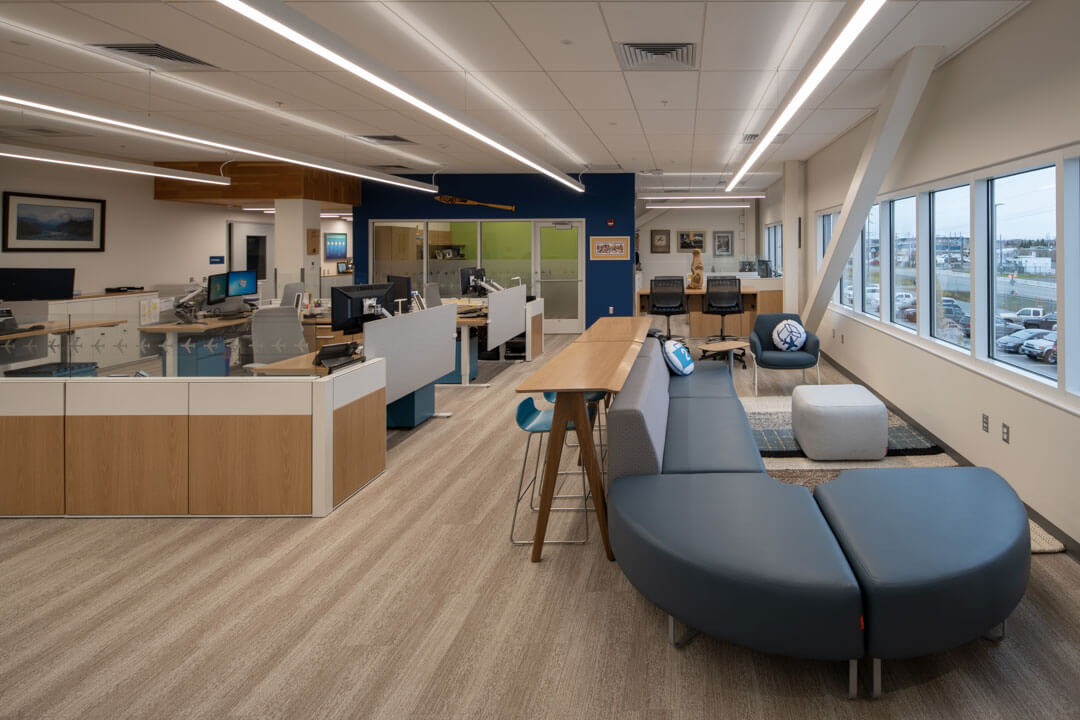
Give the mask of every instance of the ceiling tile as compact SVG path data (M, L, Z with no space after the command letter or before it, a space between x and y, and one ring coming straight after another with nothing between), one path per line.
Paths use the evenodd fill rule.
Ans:
M866 57L918 3L912 0L889 0L878 12L870 23L855 40L836 65L836 69L855 69Z
M43 32L57 38L82 44L145 42L145 37L124 30L97 19L83 12L81 6L65 7L55 2L7 2L0 6L0 13L4 21Z
M752 110L699 110L696 116L695 133L699 135L706 134L720 134L741 135L754 113Z
M780 65L781 70L802 70L844 7L844 2L823 2L819 1L810 6L804 19L794 37Z
M600 5L613 42L659 42L664 43L687 42L701 43L705 2L605 2Z
M638 109L664 109L668 110L693 109L697 108L698 84L698 73L686 71L637 71L626 73L626 79L635 104Z
M774 146L767 158L769 162L780 162L790 160L803 160L807 159L830 143L835 136L834 134L809 134L797 133L790 136L784 143Z
M528 51L493 6L485 2L397 2L387 7L464 69L472 71L533 71L541 69Z
M310 105L335 110L353 110L382 109L383 106L368 98L352 92L335 81L348 74L344 72L330 72L319 74L308 72L242 72L237 74L278 90L281 90L305 101Z
M351 42L365 54L386 66L402 72L421 71L461 70L459 66L415 29L380 3L368 2L336 2L307 2L289 3L297 10Z
M544 69L550 71L563 70L586 71L618 70L619 66L604 21L597 6L593 3L541 2L495 2L496 9Z
M583 110L606 109L622 109L631 110L634 106L622 72L554 72L549 75L576 109Z
M406 79L446 103L457 109L462 110L466 109L466 73L462 71L414 71L401 73Z
M172 74L189 82L214 89L270 107L276 107L280 103L280 108L287 109L312 108L315 104L305 99L237 73L225 72L183 72Z
M581 114L583 118L600 138L605 138L610 135L640 135L643 131L636 112L623 110L582 110Z
M810 2L715 2L708 6L705 21L705 46L702 59L701 70L771 70L777 68L791 43L810 6Z
M525 110L539 109L550 110L570 109L570 105L559 89L544 72L488 72L486 73L469 73L466 78L466 103L468 109L495 109L503 107L508 103L510 107Z
M774 73L766 71L702 71L701 77L698 107L702 109L737 109L756 108L773 80Z
M869 71L857 70L849 73L844 79L822 102L820 107L827 108L876 108L881 104L891 72L887 70L875 70Z
M691 110L643 110L638 113L644 130L647 136L655 134L690 134L694 132L695 113Z
M85 72L101 72L129 70L131 65L106 58L96 53L38 37L30 36L10 26L0 23L0 44L6 53L31 60L35 60L66 71ZM7 66L3 66L3 71L7 72Z
M106 81L94 75L71 73L19 73L11 76L28 82L35 83L91 99L98 103L117 106L121 109L147 111L150 107L149 96L145 90L140 91L124 85ZM160 97L155 104L160 109L184 109L183 103L168 100Z
M797 134L830 134L834 137L847 130L869 115L871 111L864 109L816 109L803 122L796 124L799 120L794 120L785 131Z
M181 109L218 110L234 110L249 106L250 101L240 98L230 100L213 90L204 90L202 85L194 86L184 81L177 80L160 73L128 72L93 73L93 76L101 80L125 86L135 91L149 96L149 109L154 110L162 110L173 107L177 103L182 105Z

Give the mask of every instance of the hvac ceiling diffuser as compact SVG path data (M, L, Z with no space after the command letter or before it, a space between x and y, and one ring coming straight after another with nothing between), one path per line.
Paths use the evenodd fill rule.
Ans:
M694 43L619 43L616 47L618 57L623 70L696 70L696 55Z
M168 71L212 71L221 69L211 64L178 51L158 44L146 43L123 43L119 44L97 44L92 46L124 57L157 70Z

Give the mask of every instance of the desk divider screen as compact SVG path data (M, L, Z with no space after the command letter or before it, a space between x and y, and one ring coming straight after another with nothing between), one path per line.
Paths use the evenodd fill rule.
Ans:
M0 390L0 495L0 515L61 515L64 510L64 383L41 380L30 380L19 383L9 383Z
M433 382L453 370L455 365L455 332L457 316L456 305L450 304L364 323L364 351L367 358L386 358L386 402L391 403Z
M518 285L488 295L488 305L487 350L490 351L514 337L525 332L525 315L526 289L525 285Z

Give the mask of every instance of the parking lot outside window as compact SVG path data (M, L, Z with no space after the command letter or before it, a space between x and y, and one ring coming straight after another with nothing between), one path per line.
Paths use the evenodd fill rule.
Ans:
M971 239L970 186L966 185L933 192L930 196L930 232L932 240L929 255L932 298L931 332L934 337L965 348L970 348L971 306L970 274L971 270Z
M913 196L890 201L891 221L891 251L892 287L891 318L892 322L914 330L917 326L917 303L918 293L916 269L917 265L917 199Z
M876 203L869 212L862 234L862 290L861 311L877 316L880 310L881 251L879 225L879 207Z
M995 178L989 182L990 238L990 297L993 325L990 335L990 353L995 359L1021 369L1055 380L1058 374L1057 307L1056 168L1051 166Z

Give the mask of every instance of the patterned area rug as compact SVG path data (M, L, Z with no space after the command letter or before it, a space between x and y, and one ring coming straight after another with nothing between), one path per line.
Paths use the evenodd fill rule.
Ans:
M817 486L833 479L842 471L838 469L804 469L769 469L769 475L776 479L789 484L804 486L811 490ZM1062 543L1035 522L1029 519L1031 550L1032 554L1043 554L1064 552L1065 548Z
M762 457L803 457L804 455L792 432L790 411L749 411L747 414L754 438ZM898 416L890 412L889 417L888 444L888 456L917 455L930 455L944 452L932 438L920 432Z

